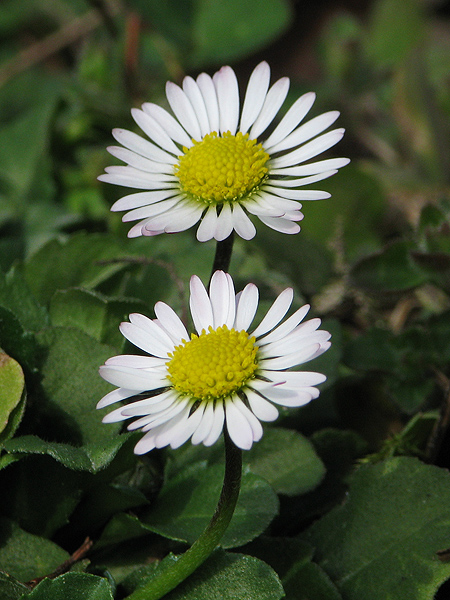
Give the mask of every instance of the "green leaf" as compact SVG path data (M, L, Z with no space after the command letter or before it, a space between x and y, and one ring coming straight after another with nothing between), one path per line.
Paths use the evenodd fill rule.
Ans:
M412 248L410 243L406 240L399 240L386 247L381 253L370 256L363 259L356 264L351 271L351 278L356 285L369 290L384 292L402 291L414 288L426 282L427 277L412 259L410 252Z
M86 471L91 473L95 473L107 467L115 457L124 444L129 440L131 434L118 435L98 443L94 443L80 447L76 447L66 444L54 442L48 442L32 435L27 436L17 437L4 443L3 448L7 453L26 456L35 454L42 455L48 455L69 469L77 471Z
M216 550L195 572L176 588L164 597L165 600L199 600L203 599L214 600L280 600L284 595L283 588L277 575L272 568L260 560L254 557L236 553L227 553L221 550ZM147 568L142 570L142 584L147 576L157 576L157 570ZM164 559L157 568L161 569L170 568L170 561ZM132 575L129 580L136 584L136 577Z
M127 318L130 313L137 312L146 312L146 307L144 303L136 300L122 299L109 299L95 292L78 288L72 288L67 290L58 290L52 297L50 305L50 314L52 322L55 326L77 327L100 342L107 343L120 347L124 339L119 329L119 323Z
M40 102L35 104L4 123L0 129L0 138L8 140L8 144L0 145L0 175L9 185L18 208L22 208L20 204L32 183L40 160L46 150L49 139L50 122L61 91L61 85L57 84L55 79L43 78L39 85L46 89L47 94L40 98Z
M81 600L113 600L111 588L107 580L97 576L84 573L67 573L52 580L46 579L37 585L36 588L27 595L22 596L20 600Z
M223 468L219 465L207 466L206 462L202 461L192 465L165 484L154 506L142 517L142 521L151 531L170 538L193 543L201 534L211 519L218 501L223 479ZM253 539L266 529L278 511L278 499L272 489L264 480L250 472L243 473L240 496L231 522L221 542L224 549L240 546Z
M23 415L25 400L25 383L23 371L19 364L5 353L0 352L0 442L11 437L17 428Z
M122 424L102 425L100 412L96 410L96 404L112 387L98 375L98 368L108 358L117 353L114 348L100 343L93 338L76 329L52 328L39 335L40 342L47 347L46 358L42 368L42 387L49 401L46 408L48 421L54 430L53 440L59 428L62 439L77 445L84 443L104 443L119 432Z
M62 563L69 558L69 554L59 546L49 540L29 533L20 528L17 524L10 520L0 517L0 569L8 573L20 581L25 582L51 573Z
M0 273L0 305L12 311L19 321L25 330L34 331L38 331L48 324L48 316L46 310L40 305L36 301L31 293L30 289L19 270L13 267L6 275Z
M245 56L261 48L272 41L286 29L291 19L291 11L288 2L281 0L248 0L243 3L239 0L229 0L225 2L218 0L200 0L197 5L193 25L194 53L192 61L196 66L208 63L219 63L234 60Z
M422 463L414 458L398 457L377 464L361 466L352 477L346 503L337 507L310 527L303 537L316 547L316 557L320 566L327 572L346 600L378 600L385 597L394 600L431 600L440 584L450 576L450 563L439 560L439 552L447 548L450 535L450 518L448 508L450 501L450 475L447 471Z
M102 264L101 261L124 254L119 241L109 236L101 234L88 234L81 232L65 240L52 240L35 253L24 265L24 274L26 281L38 300L44 304L48 303L55 291L70 287L81 286L92 289L126 267L123 263L114 263Z
M0 571L0 597L4 600L18 600L24 594L28 593L29 589L14 578L7 574Z
M314 489L321 481L325 473L325 467L315 451L313 446L309 440L295 431L278 428L266 429L262 439L258 444L254 444L251 450L246 454L245 459L252 472L267 480L276 492L287 495L299 495Z
M2 350L19 362L22 368L35 373L38 362L39 354L38 345L34 334L25 330L11 310L4 308L0 306L0 337Z

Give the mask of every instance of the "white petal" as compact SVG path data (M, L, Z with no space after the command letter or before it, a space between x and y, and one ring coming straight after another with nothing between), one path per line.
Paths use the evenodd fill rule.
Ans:
M264 141L263 146L265 150L270 152L272 147L289 135L306 115L314 103L316 96L314 92L308 92L297 99L287 112L268 139Z
M157 162L153 160L144 157L134 152L119 146L108 146L107 151L112 155L131 166L140 170L152 173L160 173L173 174L173 164Z
M120 408L122 415L126 417L129 417L155 414L168 408L178 400L178 394L173 389L169 389L152 397L150 397L134 402Z
M200 141L202 136L200 126L197 117L190 101L186 94L179 86L172 82L167 82L166 87L166 95L172 110L184 128L195 140Z
M213 238L216 232L217 218L217 209L215 205L211 205L207 210L197 230L196 236L199 242L203 242L207 241Z
M153 218L166 212L174 208L183 198L179 196L176 196L160 202L134 209L126 213L122 218L122 222L128 222L136 220L147 219Z
M250 77L247 88L243 105L239 130L245 134L255 121L259 114L263 105L266 96L270 81L270 68L267 62L263 61L254 69Z
M218 217L216 227L215 238L217 241L221 241L225 239L230 235L233 230L233 225L231 208L229 203L222 204L222 209Z
M331 194L327 192L312 190L299 190L283 188L279 188L272 186L264 185L263 191L266 192L279 195L279 196L287 199L300 200L316 200L329 198Z
M101 377L110 383L119 387L140 392L157 389L168 385L168 381L166 377L161 375L141 370L125 367L110 367L103 365L99 369Z
M238 331L244 330L247 331L253 320L258 306L259 292L257 286L251 283L246 285L246 286L241 293L237 302L235 322L234 328Z
M191 441L193 445L196 445L203 442L208 437L211 432L212 427L214 422L214 404L211 402L207 402L205 408L202 419L199 425L195 431L192 437Z
M162 148L172 154L176 156L180 155L180 150L166 132L155 119L146 113L139 109L132 109L131 112L134 120L149 138Z
M257 338L272 330L283 318L291 306L293 298L293 288L287 288L282 292L280 293L258 326L251 334Z
M189 335L184 325L181 320L172 308L163 302L160 301L155 304L154 311L160 323L171 337L172 341L177 340L178 345L183 339L187 341L189 340Z
M265 183L269 186L288 187L297 187L311 184L320 181L329 177L337 173L337 169L323 172L307 177L298 178L290 179L281 179L283 178L275 179L267 179Z
M140 428L144 431L149 431L165 423L170 422L174 423L180 417L185 414L189 414L190 407L190 403L188 399L184 398L177 401L178 402L173 402L169 407L155 414L148 415L128 425L128 430L135 430Z
M246 418L236 406L232 400L227 400L225 405L226 421L226 426L231 439L235 445L242 449L247 450L251 448L253 443L253 431L248 420Z
M162 190L134 193L123 197L115 202L110 209L112 211L118 211L129 210L146 206L165 200L177 194L179 190L173 189L168 190Z
M311 158L329 149L341 140L345 130L341 128L330 131L318 137L297 149L272 160L271 165L274 169L278 169L284 167L294 166Z
M189 148L193 145L192 141L177 121L168 112L158 105L151 103L144 103L142 106L143 111L157 121L173 140L182 146Z
M306 391L301 390L299 391L283 390L280 385L279 387L274 387L260 392L267 397L271 401L279 405L289 407L297 407L306 404L312 400L312 395Z
M151 218L144 228L143 234L162 231L162 230L168 233L172 233L189 229L193 225L201 218L202 210L203 210L201 206L192 205L186 202L178 204L175 208L164 213Z
M233 402L238 409L244 417L248 422L252 430L253 436L253 441L259 441L263 434L263 429L260 422L256 417L238 397L234 397Z
M124 129L116 128L112 130L113 137L121 144L125 147L145 157L163 164L173 164L174 159L173 155L166 152L159 147L135 133Z
M213 80L216 88L219 107L220 127L220 133L222 134L228 130L234 135L236 133L239 117L239 94L237 78L233 70L228 66L224 66L214 75Z
M183 89L186 95L189 99L194 110L199 124L202 137L211 132L209 124L208 116L202 94L197 84L192 77L184 77L183 84Z
M142 350L152 355L162 358L167 358L169 352L173 351L173 344L169 344L156 334L150 334L139 326L136 326L131 323L124 322L119 327L121 332L129 341ZM155 325L155 329L161 330Z
M289 234L297 234L300 230L300 226L297 224L283 218L258 216L259 219L266 225L272 229L279 232Z
M209 326L213 327L214 323L213 313L211 303L209 297L203 284L198 276L195 275L191 277L190 284L190 309L195 328L198 334L201 335L203 328L207 333Z
M280 109L288 93L290 83L288 78L285 77L278 80L269 90L267 94L262 108L258 117L252 127L249 134L250 139L256 139L267 129Z
M107 167L105 174L98 176L97 180L127 187L153 190L170 189L174 188L177 184L177 178L169 175L148 173L128 166L115 166L111 167Z
M283 211L283 216L285 211L292 210L298 210L301 208L301 204L296 201L291 200L287 198L281 197L283 191L280 187L280 195L276 195L269 192L263 189L253 195L253 198L258 202L261 207L268 208L274 208L278 210Z
M186 442L194 433L201 423L203 417L205 406L203 403L191 414L186 422L179 425L172 432L170 443L171 448L176 449Z
M234 229L240 237L246 240L252 239L256 234L256 228L242 209L240 204L236 203L233 205L232 216L232 221Z
M270 149L271 154L276 153L296 147L321 133L337 120L340 111L330 111L316 117L299 127L284 139Z
M285 211L278 207L270 206L266 201L262 202L260 196L253 195L251 200L246 200L241 203L247 211L253 215L258 216L262 216L279 217L284 215Z
M274 358L264 359L259 361L260 368L270 370L287 369L311 360L313 356L316 356L317 351L321 349L321 344L317 343L313 344L304 347L297 351L287 355Z
M276 371L263 371L261 374L276 383L285 382L288 387L293 387L314 386L324 382L326 380L326 376L320 373L307 371L290 371L286 372Z
M216 271L211 278L210 289L209 293L213 312L214 322L213 328L216 329L221 326L225 325L230 329L234 327L235 309L235 293L233 281L230 275L226 274L222 271Z
M278 409L272 404L267 400L251 389L245 390L245 394L248 400L251 409L257 418L265 422L270 422L274 421L278 418L279 414Z
M203 97L208 116L209 123L211 132L219 133L220 123L219 108L216 91L212 78L205 73L201 73L196 80Z
M110 392L103 397L97 404L96 408L101 409L119 401L124 400L136 394L136 391L122 388L118 388Z
M345 158L335 158L331 159L327 159L308 164L282 168L270 168L270 175L291 176L306 176L311 175L341 168L349 163L351 159Z
M288 336L276 342L260 347L260 355L263 359L280 356L285 356L295 352L301 346L309 345L313 343L317 343L321 344L324 342L328 341L331 336L327 331L321 330L305 337L293 335Z
M170 337L163 331L156 324L153 320L139 313L131 313L129 316L129 321L134 325L140 328L147 333L149 337L151 337L156 340L169 352L173 350L173 343Z
M144 228L150 220L151 219L146 219L136 224L129 230L128 234L127 234L129 238L132 238L145 235L151 235L145 231ZM153 232L152 235L164 234L164 230L162 230L158 232Z
M263 345L279 340L283 338L291 332L304 318L310 309L310 305L306 304L298 309L285 321L275 329L272 327L273 330L264 337L258 340L258 345ZM254 335L257 334L255 330Z
M210 446L214 444L217 440L222 432L225 416L225 412L221 401L214 406L214 412L213 423L209 434L203 441L204 446Z
M108 366L123 366L132 367L140 369L147 369L164 368L166 362L160 358L156 358L151 356L131 355L120 355L111 357L104 362Z

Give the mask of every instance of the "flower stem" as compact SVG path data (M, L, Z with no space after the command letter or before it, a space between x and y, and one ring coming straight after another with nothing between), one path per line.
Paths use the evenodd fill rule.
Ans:
M226 530L232 517L239 494L242 469L242 451L233 444L225 428L224 432L225 446L225 472L222 490L215 512L209 524L202 534L186 552L178 558L176 563L160 574L151 579L128 596L126 600L158 600L171 591L197 569L210 555L216 547Z
M215 255L212 270L213 275L215 271L220 270L227 272L229 268L233 246L234 238L234 230L227 238L221 241L217 242Z

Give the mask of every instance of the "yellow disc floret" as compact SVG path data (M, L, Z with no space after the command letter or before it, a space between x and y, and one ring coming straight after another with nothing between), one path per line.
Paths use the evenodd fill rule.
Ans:
M215 132L206 135L200 142L194 141L194 145L189 149L183 148L185 154L179 157L179 161L175 168L175 174L179 179L182 190L195 200L208 204L216 204L228 201L236 201L248 196L259 188L266 176L268 171L266 166L269 156L255 139L249 139L248 134L239 133L232 135L229 131L220 136Z
M210 327L207 333L204 329L200 336L192 334L191 339L176 347L173 352L169 354L170 360L167 364L168 377L173 387L181 394L200 400L216 400L226 397L242 388L248 380L252 378L257 368L256 354L258 349L255 343L255 338L248 335L246 331L237 331L224 325L214 330Z

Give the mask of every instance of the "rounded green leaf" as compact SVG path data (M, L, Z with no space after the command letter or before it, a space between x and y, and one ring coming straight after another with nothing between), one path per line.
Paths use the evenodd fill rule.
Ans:
M0 442L12 437L19 424L23 414L25 401L25 383L23 371L19 363L5 353L0 352Z
M25 582L35 578L41 577L53 572L58 566L69 558L69 554L59 546L47 539L28 533L22 529L14 522L4 518L0 518L0 570L8 573L20 581Z
M97 576L84 573L67 573L52 580L46 579L39 583L33 591L26 595L23 595L20 600L113 600L113 597L110 586L106 579Z
M163 488L152 510L148 512L142 520L149 529L163 536L192 543L199 537L211 519L218 501L223 480L223 467L216 465L208 465L203 461L192 465L166 484ZM251 472L243 472L241 490L232 520L221 542L221 546L228 548L240 546L252 540L265 530L278 512L278 498L266 481Z
M267 480L276 492L291 496L305 493L315 488L321 481L325 473L325 468L321 460L316 453L313 446L309 440L295 431L278 428L267 429L259 443L254 445L250 451L244 455L251 471Z
M234 553L226 553L218 549L196 572L165 597L166 600L280 600L284 595L284 590L277 575L270 566L255 557Z
M379 600L384 597L393 600L431 600L439 587L450 575L450 562L440 560L440 552L448 548L450 536L450 474L446 470L424 464L415 458L398 457L373 465L363 465L352 476L346 502L331 511L307 530L304 538L316 547L316 558L320 566L326 571L346 600Z

